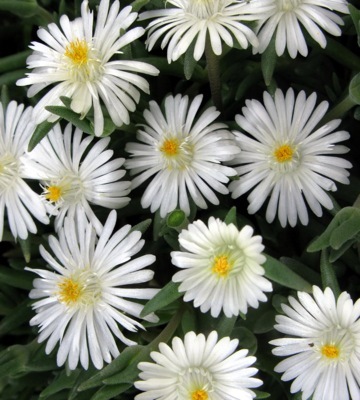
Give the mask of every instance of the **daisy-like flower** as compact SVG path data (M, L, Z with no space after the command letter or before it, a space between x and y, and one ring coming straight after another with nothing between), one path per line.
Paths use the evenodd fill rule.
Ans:
M218 335L216 331L212 331L207 338L202 334L197 335L193 332L186 333L183 341L178 337L173 338L171 347L164 343L159 343L159 352L154 351L150 355L154 362L140 362L138 368L142 371L138 376L143 380L134 382L135 387L145 392L136 396L135 400L154 400L159 399L188 400L231 400L235 399L250 400L255 397L255 393L249 389L261 386L262 380L252 377L257 373L257 369L251 366L257 359L252 356L247 356L249 350L243 349L235 351L238 345L238 340L227 337L218 340Z
M243 1L231 0L168 0L168 2L177 8L148 11L139 15L140 20L155 18L148 26L148 38L146 44L150 51L160 37L165 34L161 44L161 48L168 46L167 54L168 62L175 61L189 48L194 40L195 44L193 55L195 60L199 60L205 51L205 46L208 34L213 52L219 56L222 52L222 42L233 48L234 40L245 50L249 43L254 46L258 46L258 40L253 31L242 22L264 18L267 14L269 7L262 7L261 4L255 8Z
M262 252L264 248L261 236L253 236L253 230L250 226L246 226L239 231L234 224L227 224L220 220L210 216L207 226L199 219L180 232L179 239L181 250L171 252L172 263L183 270L174 274L172 281L181 283L178 290L184 293L184 301L193 301L195 307L199 307L202 312L210 310L212 317L218 317L222 309L227 317L237 316L240 312L246 315L248 306L255 308L259 307L259 301L266 301L267 299L264 293L272 291L272 284L263 276L265 272L261 265L266 259Z
M275 372L284 373L281 379L285 381L294 380L291 386L291 393L302 391L302 400L311 399L316 400L324 399L333 400L360 400L360 318L360 299L354 304L347 292L343 292L336 301L332 289L326 288L324 293L320 288L313 286L313 296L304 292L298 292L298 300L293 297L289 297L289 305L283 304L282 308L285 315L277 315L275 329L291 337L273 340L269 343L278 346L272 351L276 356L288 357L275 367Z
M349 132L335 130L340 124L342 120L333 120L320 127L316 127L328 109L328 102L324 101L315 108L317 96L313 92L307 99L303 90L295 97L293 89L288 90L285 96L278 88L273 99L266 91L263 96L264 106L258 100L246 100L246 107L242 108L243 115L237 115L235 119L238 124L247 134L235 132L242 151L234 161L240 179L229 184L234 199L254 188L248 197L249 204L248 211L251 215L259 210L269 195L270 197L265 218L270 223L274 220L277 212L282 226L290 225L295 227L298 217L303 225L308 225L308 215L305 200L317 217L322 215L322 206L328 209L333 209L333 202L325 191L336 191L334 180L347 185L349 173L346 169L352 167L351 163L333 155L346 153L349 148L336 144L349 138Z
M112 209L121 208L128 204L130 198L125 196L130 193L130 181L120 181L126 172L120 168L124 162L124 158L111 159L113 151L106 148L111 138L103 138L99 140L90 148L90 143L94 140L94 136L87 136L82 140L83 132L77 127L73 133L73 126L68 124L63 133L58 123L49 133L35 148L28 156L26 161L27 173L30 177L40 180L43 191L42 196L50 215L56 215L55 226L56 231L62 226L66 215L74 219L77 213L85 213L99 235L103 226L91 208L89 203Z
M103 132L104 118L101 106L101 99L104 104L114 124L118 126L129 123L129 111L134 111L140 96L139 88L147 93L149 89L147 81L135 73L139 72L152 75L157 75L159 71L154 67L146 63L129 60L116 60L110 61L115 54L121 53L121 49L143 35L144 29L140 27L134 28L123 34L126 29L136 20L137 14L129 6L120 11L120 1L114 1L109 10L109 0L101 0L98 10L96 27L93 34L93 14L88 7L88 1L84 0L81 7L81 17L71 22L65 14L60 19L60 28L54 23L38 30L38 37L45 43L33 42L30 47L34 52L28 59L28 67L34 71L16 83L21 86L31 85L28 92L30 98L49 85L56 84L37 104L34 109L34 116L36 125L45 120L54 121L58 118L44 109L48 105L62 105L60 96L71 98L71 109L83 117L88 114L89 110L93 107L95 135L100 136Z
M24 108L24 104L18 105L15 101L11 101L5 111L0 102L0 242L3 236L5 214L7 214L7 218L10 230L15 239L18 237L25 240L28 236L28 232L36 233L37 229L32 217L33 216L41 222L45 224L49 223L45 208L39 195L32 190L24 180L26 169L24 165L24 161L29 141L34 131L35 127L31 120L32 107Z
M57 364L61 367L67 360L70 369L75 369L79 361L86 370L89 365L89 356L97 370L102 368L104 361L108 363L120 354L114 336L128 346L136 343L126 338L119 326L134 333L138 328L145 329L134 317L139 318L144 306L132 300L150 299L157 293L157 289L147 288L128 288L129 285L147 282L153 278L153 272L144 268L154 262L156 256L146 255L130 260L144 245L140 231L129 232L131 227L127 225L115 232L116 211L112 210L99 237L95 233L92 224L87 222L83 215L78 214L76 220L66 218L58 239L53 236L49 236L49 244L54 256L41 246L39 251L52 270L27 268L41 277L34 280L34 288L30 293L30 298L38 300L32 305L37 314L29 321L32 326L39 325L39 342L47 341L45 352L49 354L59 341L57 356ZM159 320L151 313L144 319L151 322Z
M144 143L127 143L125 150L131 154L131 159L126 160L125 167L129 169L131 175L139 175L132 180L132 188L137 187L153 175L155 176L143 194L141 202L143 208L151 207L151 213L160 208L161 217L172 211L178 206L188 215L190 211L188 193L199 208L208 208L204 198L215 205L220 203L213 190L223 194L228 194L228 189L225 185L229 180L229 176L237 175L233 168L221 165L222 162L231 160L239 150L235 143L233 135L223 123L213 123L220 113L214 107L210 107L199 116L195 122L202 99L202 95L198 95L190 104L187 96L167 96L165 103L165 116L155 101L149 102L150 110L145 110L144 117L147 125L143 125L137 134L138 140Z
M295 58L298 52L303 56L307 56L308 50L306 42L303 33L302 28L306 30L311 37L324 49L327 43L323 30L332 35L337 36L341 36L341 30L339 25L343 25L343 19L334 12L349 13L347 0L262 0L261 9L267 4L270 8L265 18L259 18L258 25L256 31L258 34L259 46L253 50L261 53L265 51L269 44L274 34L275 36L275 46L277 55L280 56L284 53L286 47L291 58ZM250 2L255 9L259 2L255 1Z

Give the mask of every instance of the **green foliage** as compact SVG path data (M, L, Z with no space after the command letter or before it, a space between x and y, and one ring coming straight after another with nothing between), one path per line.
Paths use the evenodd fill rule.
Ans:
M189 331L207 334L215 329L220 336L239 340L239 348L247 348L257 359L256 366L265 385L254 391L257 399L301 400L301 393L291 394L289 382L283 382L273 368L281 360L272 354L269 341L283 335L274 329L276 315L284 313L282 306L295 291L311 292L313 285L331 288L336 296L346 289L355 301L360 295L360 209L357 204L360 149L359 123L360 119L360 1L356 0L349 4L350 15L343 15L342 36L336 37L326 34L327 46L323 49L310 37L306 37L310 55L293 59L286 53L279 57L276 53L274 36L264 54L254 54L251 49L225 46L219 59L222 108L216 123L224 123L231 130L243 131L235 122L235 116L241 113L247 99L261 100L265 90L273 94L277 87L318 94L318 102L328 100L331 107L321 123L340 118L342 122L338 130L347 130L351 136L346 144L351 151L343 156L353 163L350 185L337 184L337 191L332 193L335 208L319 218L311 214L308 226L283 227L276 221L270 224L265 220L265 205L254 215L248 215L246 194L235 200L229 195L219 195L219 205L208 203L208 210L199 209L192 200L190 216L177 208L163 218L141 207L141 198L148 181L132 191L130 205L118 210L118 227L130 223L132 231L140 231L145 241L142 254L156 254L156 262L151 267L155 273L150 286L160 290L150 301L140 301L144 306L139 319L146 329L135 332L121 330L138 344L128 347L115 338L121 354L100 371L91 365L86 371L79 367L71 372L67 366L57 367L56 360L57 347L49 356L45 352L45 344L37 343L38 327L30 327L29 322L35 314L29 294L36 276L23 268L48 268L38 252L39 244L46 244L48 235L54 235L53 217L49 225L43 226L36 221L38 232L23 240L13 238L6 217L0 257L0 399L5 400L131 400L138 394L133 385L139 375L138 362L151 361L150 353L157 350L160 342L170 343L174 336L182 337ZM171 281L176 269L171 263L171 251L180 250L179 233L195 220L207 221L211 215L240 228L249 224L254 230L254 235L261 235L266 261L263 265L266 277L272 282L274 292L266 294L267 300L255 308L249 307L247 313L229 318L222 313L216 318L194 306L193 302L184 302L177 283ZM160 69L159 77L144 77L150 83L150 94L142 93L129 125L115 126L104 107L104 136L111 136L110 146L115 158L127 157L125 143L135 141L136 130L144 123L143 113L152 99L161 104L166 95L181 93L192 98L200 93L204 95L203 110L213 103L208 76L209 70L205 56L198 62L193 57L195 39L179 61L168 63L165 50L157 43L150 53L146 50L146 34L125 47L113 58L146 62ZM0 60L1 101L4 107L12 100L32 106L50 89L50 85L31 98L27 98L26 89L17 86L16 81L27 74L26 61L32 51L28 46L36 37L37 27L59 22L60 15L67 14L70 19L80 16L81 0L70 1L66 0L0 0L2 46ZM45 121L37 126L29 142L28 151L32 151L57 123L64 125L69 122L89 135L94 135L93 110L84 116L71 110L71 98L62 95L59 105L48 104L46 108L58 120L54 122ZM130 5L136 13L171 6L166 0L121 0L121 8ZM159 318L158 322L144 322L142 318L154 312ZM90 0L89 5L96 19L99 0ZM107 211L98 206L95 212L101 221ZM38 183L29 179L27 183L35 190L40 191ZM133 25L145 27L149 21L137 21ZM122 180L132 180L129 173Z

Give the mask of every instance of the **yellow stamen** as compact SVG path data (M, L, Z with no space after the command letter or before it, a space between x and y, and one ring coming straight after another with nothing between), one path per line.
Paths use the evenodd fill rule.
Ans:
M60 301L69 305L69 304L77 302L82 293L82 289L79 284L79 283L75 281L70 278L65 278L62 282L58 284L59 291L58 295Z
M168 156L173 156L178 154L179 150L179 141L176 139L166 139L163 144L160 148L160 150Z
M74 41L69 43L65 50L65 56L69 58L75 65L80 66L81 66L87 63L89 59L89 49L88 45L84 39L81 40L77 39Z
M322 346L321 351L322 355L323 355L326 357L331 359L338 358L340 353L339 349L337 346L329 344Z
M61 198L62 194L62 188L59 186L49 186L45 195L45 198L50 201L52 202L56 202Z
M277 162L281 163L286 162L292 160L294 152L293 148L290 145L286 144L275 149L274 154L275 157Z
M217 274L221 277L223 277L227 276L231 268L231 266L228 260L228 256L222 255L220 256L215 257L213 266L212 268L212 272Z
M195 391L191 394L191 400L208 400L208 393L204 390L200 389Z

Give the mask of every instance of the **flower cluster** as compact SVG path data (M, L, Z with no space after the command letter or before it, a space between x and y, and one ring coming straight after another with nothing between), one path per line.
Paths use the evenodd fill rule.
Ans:
M343 142L353 140L352 127L339 119L360 102L359 75L352 69L348 97L327 112L345 77L331 76L335 84L318 91L310 84L300 88L296 78L313 67L298 71L292 64L298 57L300 66L327 46L329 35L339 37L345 20L341 15L350 13L353 20L360 16L343 0L167 0L161 9L160 2L101 0L90 10L88 0L83 0L74 20L66 14L39 28L26 62L29 72L15 83L21 94L28 85L29 106L8 99L6 87L0 95L0 241L22 248L26 264L10 261L4 272L0 266L0 301L12 288L29 289L26 277L36 275L29 293L33 313L29 323L43 347L42 355L56 358L57 366L75 372L59 373L49 392L77 385L78 392L101 385L113 385L109 391L95 393L93 398L116 397L127 390L135 400L226 400L264 398L268 395L258 390L277 356L285 357L271 373L280 373L282 381L294 381L285 388L303 399L360 400L360 299L354 302L350 296L358 293L358 279L347 279L343 259L355 276L360 271L356 252L360 229L359 200L341 192L333 196L340 185L349 185L353 156ZM0 335L16 324L6 304L2 310L8 320L0 324ZM274 71L278 59L280 72L289 66L295 78L281 79ZM321 251L321 257L308 266L304 251ZM11 371L11 380L32 368L22 359L20 370ZM14 283L11 268L22 269L21 278ZM358 59L344 59L344 66L357 65ZM338 287L337 274L343 278L344 292ZM45 13L39 5L35 5L38 19ZM259 77L264 77L254 90L248 90ZM81 385L82 369L87 370L85 385ZM347 201L346 214L338 215L338 211ZM19 253L12 250L4 254L5 259ZM180 77L168 91L165 84ZM298 238L306 242L304 249L297 245ZM296 289L297 297L284 297ZM266 344L273 346L272 351L263 351ZM287 336L274 339L276 331ZM307 237L307 225L315 229ZM257 344L257 335L266 339Z

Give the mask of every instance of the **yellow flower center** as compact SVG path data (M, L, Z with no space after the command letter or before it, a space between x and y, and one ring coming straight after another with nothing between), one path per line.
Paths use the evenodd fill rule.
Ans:
M291 11L297 8L303 1L304 0L277 0L277 2L278 10L286 12L287 11Z
M291 161L293 158L294 151L292 147L290 145L286 144L284 145L282 145L275 149L274 154L274 156L277 162L282 163L289 161Z
M56 202L62 197L62 188L59 186L53 185L55 186L50 186L48 187L46 192L45 193L45 198L50 201L55 203Z
M63 303L69 307L83 307L92 306L98 302L102 295L101 280L97 273L93 272L90 268L86 267L76 271L69 277L64 277L57 286L57 290L55 294L57 297L59 302Z
M70 278L66 278L58 285L59 291L58 295L60 302L67 303L65 304L69 305L78 301L82 293L82 289L79 284L79 283Z
M160 148L161 151L167 156L174 156L178 154L179 152L179 148L180 144L178 139L166 139Z
M208 394L206 390L201 389L199 390L195 390L191 395L191 400L208 400Z
M64 53L66 57L67 57L77 66L81 66L87 63L89 59L89 47L85 40L76 39L75 41L69 43L66 48Z
M20 169L18 161L11 154L5 153L0 158L0 193L6 191L11 188L13 184L17 182L16 178L19 174L19 169Z
M338 358L340 353L340 351L338 347L336 345L326 344L321 347L321 353L326 357L332 359Z
M220 277L226 277L230 271L232 266L231 265L228 260L228 256L224 255L220 255L222 256L216 256L214 259L213 267L212 268L212 272L216 274Z
M187 3L187 7L186 11L196 17L200 19L208 19L215 16L219 12L221 12L224 7L224 2L217 0L191 0Z

